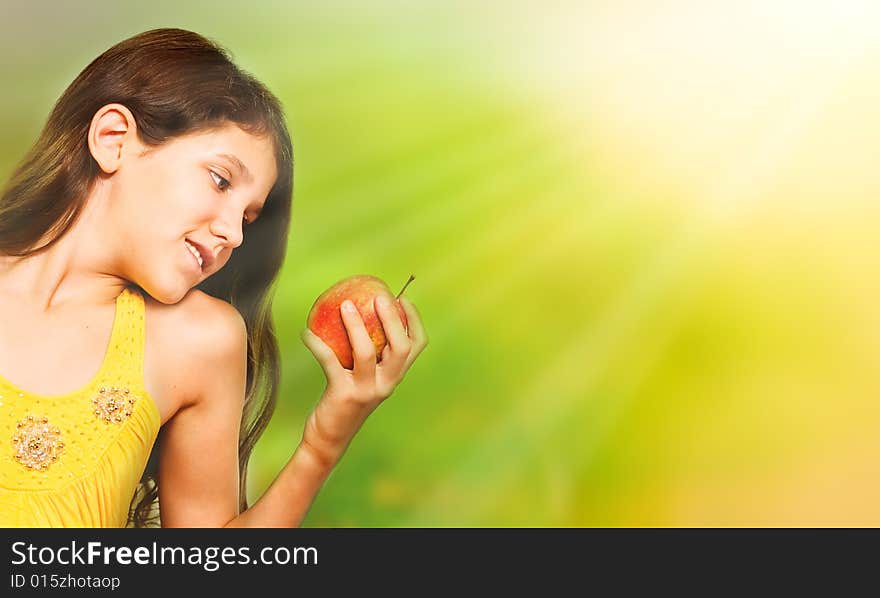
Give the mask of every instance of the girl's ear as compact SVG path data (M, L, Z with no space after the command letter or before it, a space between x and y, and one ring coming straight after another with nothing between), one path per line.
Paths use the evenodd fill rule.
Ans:
M88 135L88 143L91 154L102 170L109 174L115 172L120 166L124 145L136 142L136 125L132 114L126 107L120 104L109 104L104 106L95 113L91 123Z

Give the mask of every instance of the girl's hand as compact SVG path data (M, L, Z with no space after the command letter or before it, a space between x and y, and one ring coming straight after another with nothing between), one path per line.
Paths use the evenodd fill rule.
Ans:
M405 297L401 295L400 302L407 316L409 335L405 329L397 312L390 299L379 296L374 301L374 307L384 328L387 343L381 355L381 362L377 364L375 347L357 310L347 311L343 303L342 317L352 348L354 365L352 370L345 369L331 348L307 328L302 335L303 341L322 367L328 383L321 399L307 422L302 444L314 451L319 458L331 466L342 454L350 441L368 415L392 393L414 361L429 343L416 307Z

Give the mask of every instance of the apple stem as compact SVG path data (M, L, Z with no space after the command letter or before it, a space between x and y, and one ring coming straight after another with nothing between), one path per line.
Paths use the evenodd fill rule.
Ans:
M409 284L415 279L415 276L411 274L408 280L395 298L398 301L400 297Z

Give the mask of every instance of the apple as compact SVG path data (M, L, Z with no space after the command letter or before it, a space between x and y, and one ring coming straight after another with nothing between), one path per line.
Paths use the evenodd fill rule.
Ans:
M387 284L379 278L369 275L356 275L341 280L330 287L319 296L311 308L307 320L307 327L325 342L334 352L345 369L354 369L352 349L341 313L341 305L347 298L354 303L363 320L367 331L375 347L377 363L381 361L381 355L387 341L381 320L375 310L374 299L381 295L388 297L396 307L404 328L407 329L408 323L405 311L398 298L415 278L412 274L397 296L393 296Z

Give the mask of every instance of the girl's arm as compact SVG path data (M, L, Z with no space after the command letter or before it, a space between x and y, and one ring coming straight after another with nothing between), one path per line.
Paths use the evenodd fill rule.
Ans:
M239 471L238 451L239 433L246 386L247 333L244 321L239 312L230 304L200 293L194 293L180 322L175 322L178 345L169 357L176 360L175 379L167 390L177 394L176 401L182 405L163 427L158 476L161 523L163 527L220 527L238 516Z
M358 312L348 313L343 310L343 317L353 349L354 370L344 369L331 349L318 337L305 330L302 340L315 356L325 373L327 385L316 407L308 418L301 442L291 459L264 495L249 509L228 523L228 527L257 527L298 526L304 518L322 485L342 456L350 442L370 413L391 394L415 359L426 347L428 340L416 307L403 296L401 302L407 315L410 334L406 332L395 309L390 303L379 300L375 306L388 339L380 364L376 364L375 349Z
M238 514L238 435L246 376L246 329L239 313L232 308L218 310L215 322L201 322L200 330L214 330L214 338L208 333L192 346L202 348L198 363L206 365L195 376L195 397L165 425L159 475L162 526L286 527L300 525L324 482L367 417L396 387L414 360L427 344L427 337L415 306L403 296L400 301L408 315L409 336L392 306L378 301L376 307L388 339L380 364L375 364L375 350L359 314L342 314L352 344L355 363L353 371L344 369L331 349L307 330L302 340L316 357L327 378L327 385L316 407L308 418L301 442L290 460L264 495L243 513Z
M258 501L243 513L229 522L225 527L297 527L301 524L319 491L338 460L331 461L318 454L305 442L301 442L292 457L269 488Z

